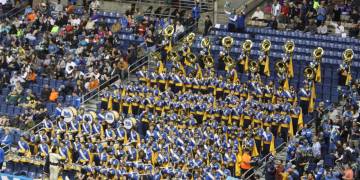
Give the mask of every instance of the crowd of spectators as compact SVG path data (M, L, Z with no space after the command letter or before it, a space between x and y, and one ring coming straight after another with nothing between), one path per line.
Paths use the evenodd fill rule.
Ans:
M360 137L358 103L359 97L359 86L355 85L343 96L343 100L340 104L333 106L326 106L322 104L317 108L313 125L308 125L288 144L287 151L286 162L282 161L271 159L265 168L266 179L284 179L284 178L313 180L318 179L342 179L351 180L358 179L360 174L360 169L359 165L360 161L359 156L360 148L359 143ZM306 129L313 129L308 131Z
M250 18L254 22L253 25L265 24L269 28L275 29L298 30L312 33L323 34L333 33L339 36L344 36L357 37L359 34L360 26L359 17L360 19L359 10L359 5L354 1L345 1L342 3L332 1L318 0L306 0L300 1L292 0L282 1L274 0L272 4L268 4L262 10L259 6Z

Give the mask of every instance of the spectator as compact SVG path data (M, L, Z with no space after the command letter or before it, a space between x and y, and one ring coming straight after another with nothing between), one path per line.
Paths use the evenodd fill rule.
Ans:
M279 22L283 23L287 23L289 22L289 18L290 6L288 2L287 2L281 7L281 11L279 17Z
M354 180L354 173L351 167L347 164L345 164L345 165L342 178L344 180Z
M280 15L281 10L281 6L278 2L278 0L274 0L274 3L272 4L271 15L276 17Z
M335 34L341 36L346 36L344 27L341 22L341 21L336 22L338 23L332 22L329 24L335 28Z
M309 22L309 23L308 27L307 25L304 31L307 32L314 33L314 35L317 31L317 27L313 19L312 18Z
M358 23L358 22L360 18L359 12L354 8L352 12L351 13L350 17L351 17L353 23Z
M52 88L52 90L49 97L49 100L53 102L56 102L57 98L58 98L59 94L55 89L56 88Z
M323 23L326 19L327 12L325 6L325 1L321 1L319 8L317 10L317 24L318 26Z
M204 25L204 34L202 35L207 36L210 30L210 29L213 25L209 15L206 15Z
M255 11L251 17L252 20L264 20L264 13L261 9L260 7L257 7L256 11Z
M195 1L195 5L192 9L192 17L196 24L196 29L198 26L198 22L200 18L201 14L199 13L201 13L201 9L200 9L198 1Z
M181 21L177 21L175 27L175 33L173 33L177 36L181 34L185 31L184 26L179 22Z
M4 151L2 147L0 147L0 170L2 170L2 167L5 160L5 155Z
M277 20L275 16L271 17L273 18L268 22L267 28L268 27L272 29L277 29L278 28L278 24Z
M150 31L149 31L146 36L145 39L145 41L148 51L151 52L155 51L156 48L155 43L154 37L152 32Z
M349 36L352 37L358 37L360 28L360 23L356 23L358 24L353 24L351 28L349 30Z
M99 8L100 6L100 2L97 0L93 0L90 4L90 15L93 15L95 11L96 12Z
M317 27L317 33L323 35L327 34L328 32L327 25L324 23L321 24L321 25Z
M230 19L229 26L229 31L234 32L232 31L241 33L245 31L245 13L239 9L235 11L237 13L234 15L227 11L224 12L228 15L229 15L229 21ZM233 27L231 26L235 26L235 30ZM231 17L232 16L234 17Z
M333 10L333 19L332 20L336 22L340 21L341 15L341 8L336 4Z

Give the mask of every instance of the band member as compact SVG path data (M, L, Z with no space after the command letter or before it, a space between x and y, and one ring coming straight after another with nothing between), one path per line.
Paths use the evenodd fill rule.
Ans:
M263 131L262 138L263 141L262 154L264 156L271 152L274 156L275 152L275 146L274 142L275 138L270 129L270 127L267 127L265 131Z
M292 121L293 126L293 130L295 134L299 128L300 130L303 126L303 117L302 108L299 106L297 101L295 101L291 109L291 116L293 123Z
M300 106L304 114L308 114L309 106L310 106L311 96L311 90L308 84L304 84L306 85L304 87L300 89L299 93L300 101Z

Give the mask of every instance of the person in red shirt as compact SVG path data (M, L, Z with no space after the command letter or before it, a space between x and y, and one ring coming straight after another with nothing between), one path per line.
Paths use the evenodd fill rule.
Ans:
M288 2L286 2L281 8L279 19L279 22L282 23L288 23L289 21L289 15L290 7Z

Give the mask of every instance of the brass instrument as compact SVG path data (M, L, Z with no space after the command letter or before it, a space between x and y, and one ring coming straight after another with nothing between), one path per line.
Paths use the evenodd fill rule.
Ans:
M192 64L194 64L196 61L196 55L195 54L190 52L190 53L186 55L186 57L187 61L188 61Z
M175 30L173 25L169 25L165 28L164 32L164 36L168 38L172 37L173 33L174 35Z
M156 51L157 52L152 52L150 55L152 58L153 59L156 61L161 61L161 56L160 52Z
M168 57L168 61L169 60L173 62L177 62L181 59L180 58L178 54L175 50L173 50L169 53Z
M321 63L321 59L324 53L324 51L321 47L317 47L313 52L313 54L314 60L318 62L319 63Z
M354 54L354 53L352 49L347 49L343 52L342 57L343 55L343 62L346 64L351 64Z
M286 53L290 54L294 52L295 46L294 42L292 40L288 40L284 45L284 49Z
M250 61L249 66L249 70L251 73L255 73L258 72L259 68L259 65L257 61Z
M213 68L214 66L214 58L213 60L212 56L208 55L206 56L204 56L203 61L206 68Z
M304 70L304 73L303 71L305 79L308 79L306 80L310 81L315 79L315 73L314 69L310 67L306 67Z
M227 51L229 55L229 53L231 48L234 42L234 39L232 37L228 36L227 36L223 38L222 41L222 45Z
M228 70L230 70L234 68L235 66L235 62L231 56L225 56L224 59L223 59L226 66Z
M261 51L263 51L265 53L269 52L271 47L271 43L270 40L266 39L264 39L261 44Z
M253 42L250 40L244 40L246 41L242 44L242 48L245 53L250 53L251 49L253 45Z
M287 71L287 66L282 60L278 60L280 61L276 62L275 66L275 70L278 74L282 75L286 73Z
M207 37L206 37L202 39L201 42L201 47L207 49L211 48L210 47L210 43L211 45L210 39Z
M188 34L185 39L185 42L188 43L188 44L190 47L195 39L195 33L192 32Z

